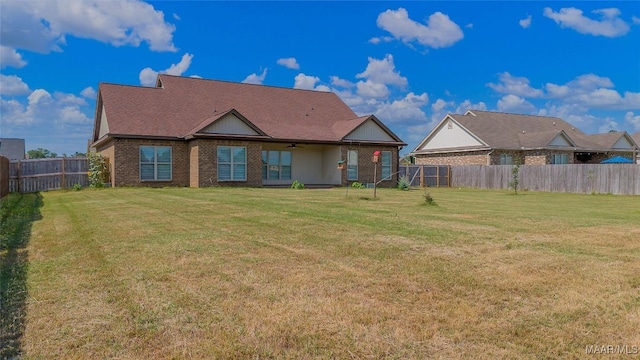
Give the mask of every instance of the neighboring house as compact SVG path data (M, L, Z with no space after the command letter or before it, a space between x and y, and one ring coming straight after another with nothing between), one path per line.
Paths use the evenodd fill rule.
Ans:
M297 180L307 185L343 185L354 181L373 182L372 156L374 151L382 151L376 179L387 178L379 185L396 186L399 149L406 144L373 115L358 116L334 93L173 76L160 74L155 87L146 87L101 83L99 87L91 147L108 159L112 186L185 186L198 187L222 185L235 186L251 186L288 185Z
M636 144L640 145L640 130L632 135L633 140L637 143ZM639 150L636 154L636 163L640 164L640 152Z
M0 156L4 156L10 160L21 160L25 159L25 139L9 138L0 138Z
M615 132L591 135L586 134L560 118L473 110L469 110L464 114L450 114L444 117L411 153L416 159L416 164L441 165L509 165L518 162L526 165L598 163L612 156L617 155L633 159L639 146L627 132Z

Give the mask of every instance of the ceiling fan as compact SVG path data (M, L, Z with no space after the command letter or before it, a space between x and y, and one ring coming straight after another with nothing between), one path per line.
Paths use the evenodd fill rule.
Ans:
M293 149L299 148L303 148L303 146L301 146L295 143L292 143L288 145L287 144L286 148Z

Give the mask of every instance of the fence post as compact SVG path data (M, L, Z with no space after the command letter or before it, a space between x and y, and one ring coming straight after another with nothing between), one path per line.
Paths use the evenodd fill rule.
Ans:
M16 170L17 180L17 192L20 193L22 192L21 185L21 163L19 159L18 158Z
M61 185L62 189L64 189L66 188L66 184L65 167L65 157L62 157L61 172L62 170L61 177Z
M440 186L439 181L440 175L439 170L440 166L436 166L436 187L439 188Z
M424 186L424 165L420 167L420 187L423 188Z

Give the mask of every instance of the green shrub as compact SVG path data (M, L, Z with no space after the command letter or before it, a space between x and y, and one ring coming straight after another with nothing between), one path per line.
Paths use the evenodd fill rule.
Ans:
M364 189L366 187L363 183L357 182L353 182L351 186L354 188L359 189Z
M296 180L292 183L292 184L290 188L292 189L296 189L301 190L305 188L304 184Z
M78 191L82 190L82 186L78 183L77 183L73 185L72 190L77 191Z
M425 202L424 204L427 205L437 205L434 199L430 194L430 193L425 190L425 194L423 195Z
M97 153L89 153L88 156L89 164L89 168L88 175L89 179L90 187L100 188L104 187L105 180L104 179L107 174L108 170L106 161L104 157Z
M401 190L406 191L410 190L411 184L411 183L407 176L401 176L398 180L398 189Z

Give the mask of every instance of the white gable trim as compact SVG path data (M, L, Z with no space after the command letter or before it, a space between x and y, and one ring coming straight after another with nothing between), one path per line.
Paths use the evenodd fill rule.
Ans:
M452 116L446 115L440 122L414 150L416 152L427 151L437 149L472 148L477 148L479 147L486 148L489 146L478 137L455 120Z
M208 125L197 133L214 134L243 135L248 135L253 136L262 135L254 130L254 129L234 114L230 112L230 114L225 115L219 119Z
M561 147L575 147L575 144L563 133L565 132L561 132L552 139L548 144L548 146Z
M109 126L107 121L106 110L104 106L102 106L102 110L101 114L98 119L99 124L99 128L98 139L102 138L104 136L109 133Z
M353 130L343 138L344 140L365 141L382 141L395 142L396 140L384 129L378 125L375 121L370 118L361 124Z
M614 149L626 149L633 150L635 147L632 142L630 142L626 135L625 136L621 136L612 147Z

